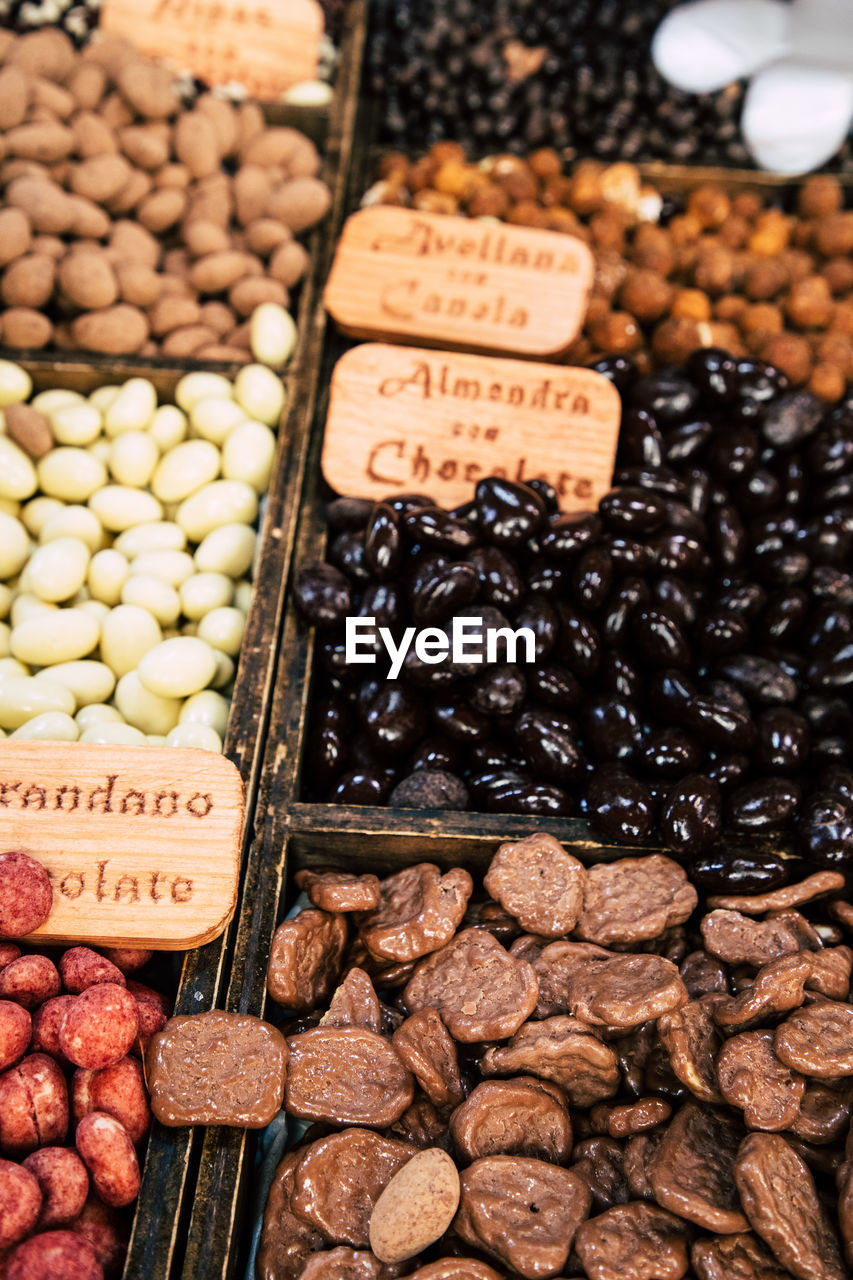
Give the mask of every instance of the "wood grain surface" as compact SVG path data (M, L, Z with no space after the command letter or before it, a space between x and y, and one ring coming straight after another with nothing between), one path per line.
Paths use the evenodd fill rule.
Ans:
M592 510L610 487L620 420L620 399L612 383L593 370L498 358L371 343L353 347L338 361L333 375L322 457L324 477L337 493L379 499L396 490L427 493L439 504L450 508L469 500L477 481L488 475L504 475L515 482L540 477L553 485L566 512Z
M228 759L211 752L173 748L130 747L9 740L0 743L0 849L26 852L47 868L53 886L53 906L47 922L27 938L35 943L71 942L164 949L196 947L218 936L230 920L236 905L243 813L243 785L237 768Z
M99 26L102 31L124 36L150 57L166 60L180 70L188 70L211 85L237 83L244 86L250 96L262 99L275 99L296 83L316 78L319 44L324 25L322 10L316 0L103 0Z
M410 339L425 345L535 358L560 356L576 337L585 314L593 273L591 252L581 241L560 233L394 207L379 206L354 212L345 223L325 293L326 306L340 328L352 337Z

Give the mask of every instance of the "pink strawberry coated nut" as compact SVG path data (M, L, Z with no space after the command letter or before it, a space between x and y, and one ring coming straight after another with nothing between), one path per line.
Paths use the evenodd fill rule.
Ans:
M41 864L22 852L7 852L0 854L0 935L13 938L23 937L39 927L47 920L52 906L53 892L47 871Z
M33 1173L19 1165L7 1160L0 1160L0 1248L7 1248L17 1243L30 1233L36 1224L42 1203L42 1193L37 1180Z
M75 1125L86 1115L95 1109L92 1099L92 1083L96 1074L94 1070L87 1068L79 1068L74 1073L71 1083L71 1110L72 1120Z
M28 1156L21 1164L36 1177L42 1193L43 1201L37 1225L40 1231L69 1223L82 1212L89 1192L89 1179L85 1166L77 1153L69 1148L53 1146L41 1148Z
M33 1237L17 1247L10 1256L7 1263L6 1280L103 1280L104 1273L91 1246L78 1234L70 1230L56 1230L42 1233Z
M59 970L65 990L73 994L79 994L89 987L101 983L113 983L121 986L125 986L125 979L121 970L107 958L85 946L71 947L64 953L59 962Z
M45 956L33 954L19 956L0 970L0 997L14 1001L31 1011L49 999L58 995L61 987L60 976L54 964Z
M166 996L144 984L138 982L130 978L127 982L127 988L140 1003L147 1003L152 1005L167 1018L172 1014L172 1003Z
M127 1131L134 1145L138 1145L147 1134L150 1124L151 1115L142 1067L136 1059L127 1056L116 1064L95 1072L89 1086L92 1105L90 1109L108 1113L120 1121Z
M61 1026L59 1036L60 1048L69 1060L78 1066L99 1069L112 1065L128 1054L136 1039L139 1021L136 1000L124 987L113 983L100 983L83 991L69 1008Z
M0 970L13 960L18 958L21 954L21 948L12 943L0 941Z
M7 1069L20 1059L26 1051L30 1043L32 1034L32 1021L28 1012L20 1005L10 1001L0 1001L0 1071Z
M135 973L143 967L153 956L153 951L140 948L103 948L102 954L125 974Z
M118 1211L105 1204L95 1196L90 1195L81 1214L70 1226L71 1230L80 1234L93 1249L99 1263L107 1275L119 1274L127 1246L128 1228L124 1216Z
M59 1045L59 1031L67 1011L77 997L69 995L61 995L48 1000L35 1011L32 1021L32 1038L31 1047L32 1051L43 1051L64 1064L67 1060Z
M136 1153L129 1135L120 1121L104 1112L94 1111L82 1119L78 1126L75 1139L78 1151L88 1170L95 1191L104 1202L115 1207L121 1207L131 1203L139 1192L140 1172Z
M23 1155L42 1145L61 1143L65 1139L68 1128L68 1093L64 1075L55 1061L46 1054L28 1054L18 1065L0 1075L0 1148L8 1155Z

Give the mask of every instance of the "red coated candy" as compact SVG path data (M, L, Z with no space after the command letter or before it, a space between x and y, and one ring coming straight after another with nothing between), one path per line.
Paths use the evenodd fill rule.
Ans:
M7 1263L6 1280L103 1280L103 1270L98 1262L94 1251L84 1238L72 1230L56 1230L42 1233L33 1237L17 1247L10 1256Z
M22 852L7 852L0 854L0 935L15 938L27 935L45 922L51 910L53 894L49 877L45 868L32 858Z
M114 983L120 986L125 986L125 979L121 970L107 958L84 946L71 948L63 954L59 962L59 970L65 990L73 994L79 994L90 986L102 983Z
M30 1044L32 1032L32 1021L28 1012L19 1004L9 1001L0 1001L0 1071L7 1069L21 1058Z
M134 1043L138 1029L137 1003L134 997L122 986L112 983L100 983L83 991L68 1009L59 1032L60 1048L69 1060L78 1066L99 1069L112 1065L127 1055Z
M95 1191L104 1202L115 1207L122 1207L132 1202L138 1194L140 1182L139 1164L130 1137L122 1124L112 1116L104 1112L94 1111L82 1119L78 1126L75 1139L78 1151L87 1168Z
M42 1194L37 1180L33 1173L12 1161L0 1160L0 1248L7 1248L21 1240L34 1228L42 1205Z
M85 1165L73 1149L61 1147L43 1147L26 1157L22 1165L36 1177L43 1195L43 1202L37 1225L39 1229L44 1230L69 1223L81 1213L89 1193L89 1180Z

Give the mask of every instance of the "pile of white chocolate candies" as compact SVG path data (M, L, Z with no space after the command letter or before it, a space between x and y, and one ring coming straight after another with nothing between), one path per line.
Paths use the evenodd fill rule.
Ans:
M87 397L65 389L44 390L30 402L49 422L55 445L34 460L5 433L0 433L0 737L127 744L163 744L221 751L229 707L228 697L249 605L259 499L268 486L285 394L280 377L266 366L246 365L232 383L222 375L193 371L178 381L174 404L158 405L154 385L142 376L98 388ZM33 390L28 374L15 363L0 361L0 406L24 402Z

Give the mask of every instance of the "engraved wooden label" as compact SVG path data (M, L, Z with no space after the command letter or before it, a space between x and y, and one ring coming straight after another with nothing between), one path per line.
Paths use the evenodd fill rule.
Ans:
M294 84L316 78L319 43L324 27L322 11L316 0L103 0L99 25L101 30L126 37L145 54L165 60L180 70L186 69L213 86L235 82L244 86L252 97L270 100L278 98Z
M588 369L378 344L363 344L348 351L338 362L333 373L322 459L325 480L340 494L380 499L395 491L423 491L448 508L471 499L476 481L495 473L520 482L539 477L554 485L566 513L593 509L610 486L620 420L620 399L613 385L601 375Z
M326 307L342 330L355 337L409 339L424 345L529 357L556 357L565 351L576 337L584 317L593 276L591 251L580 241L561 233L382 206L358 211L345 222L325 293Z
M239 772L228 759L207 751L151 747L118 747L94 744L0 741L0 850L20 850L46 866L54 889L50 919L27 939L36 942L74 942L177 950L200 945L218 936L232 917L236 904L244 792Z

